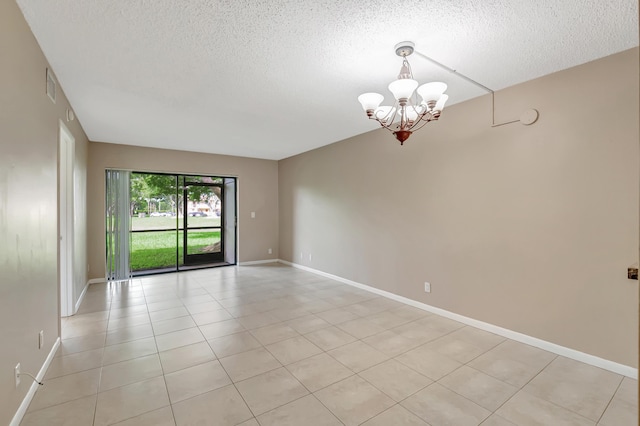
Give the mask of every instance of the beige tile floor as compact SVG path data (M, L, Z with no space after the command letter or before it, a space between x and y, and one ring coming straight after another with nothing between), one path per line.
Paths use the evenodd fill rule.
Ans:
M362 425L369 426L426 425L437 426L578 425L629 426L637 424L637 381L547 352L321 277L283 265L267 265L211 269L133 279L130 283L91 285L77 315L63 320L61 346L23 421L22 425L218 425L269 426Z

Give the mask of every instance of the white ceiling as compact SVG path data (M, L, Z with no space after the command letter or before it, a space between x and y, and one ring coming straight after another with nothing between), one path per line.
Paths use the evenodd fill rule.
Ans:
M394 54L394 44L404 40L415 41L417 50L496 90L618 52L638 45L638 0L387 0L55 0L17 0L26 18L91 141L106 142L273 159L280 159L375 129L378 123L367 120L356 98L361 92L376 91L383 93L387 104L392 98L385 86L396 77L402 60ZM410 59L416 79L421 82L440 80L448 83L449 105L484 94L482 90L414 55Z

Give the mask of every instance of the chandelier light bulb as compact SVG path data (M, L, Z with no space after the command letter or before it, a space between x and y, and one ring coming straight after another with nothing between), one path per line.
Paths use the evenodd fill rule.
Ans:
M438 100L434 108L434 110L441 111L443 111L445 104L447 101L449 97L448 95L444 94L442 94Z
M411 79L398 79L391 83L387 86L394 96L396 100L406 99L410 98L415 90L418 86L418 81Z
M443 94L443 93L447 88L447 84L440 82L432 82L421 85L417 90L417 93L422 97L423 103L427 104L430 102L437 102Z
M359 96L358 100L361 104L365 112L372 110L376 110L382 102L384 98L381 94L370 92L372 93L365 93Z

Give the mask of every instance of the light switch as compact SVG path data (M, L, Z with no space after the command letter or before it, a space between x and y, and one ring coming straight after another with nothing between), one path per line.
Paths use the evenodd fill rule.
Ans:
M252 219L256 217L256 213L255 212L251 212L251 217Z

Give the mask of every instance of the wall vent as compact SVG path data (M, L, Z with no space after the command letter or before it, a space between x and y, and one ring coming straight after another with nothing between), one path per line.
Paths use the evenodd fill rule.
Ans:
M49 68L47 68L46 73L46 92L48 96L52 101L55 105L56 101L56 88L57 84L55 78L53 74Z

